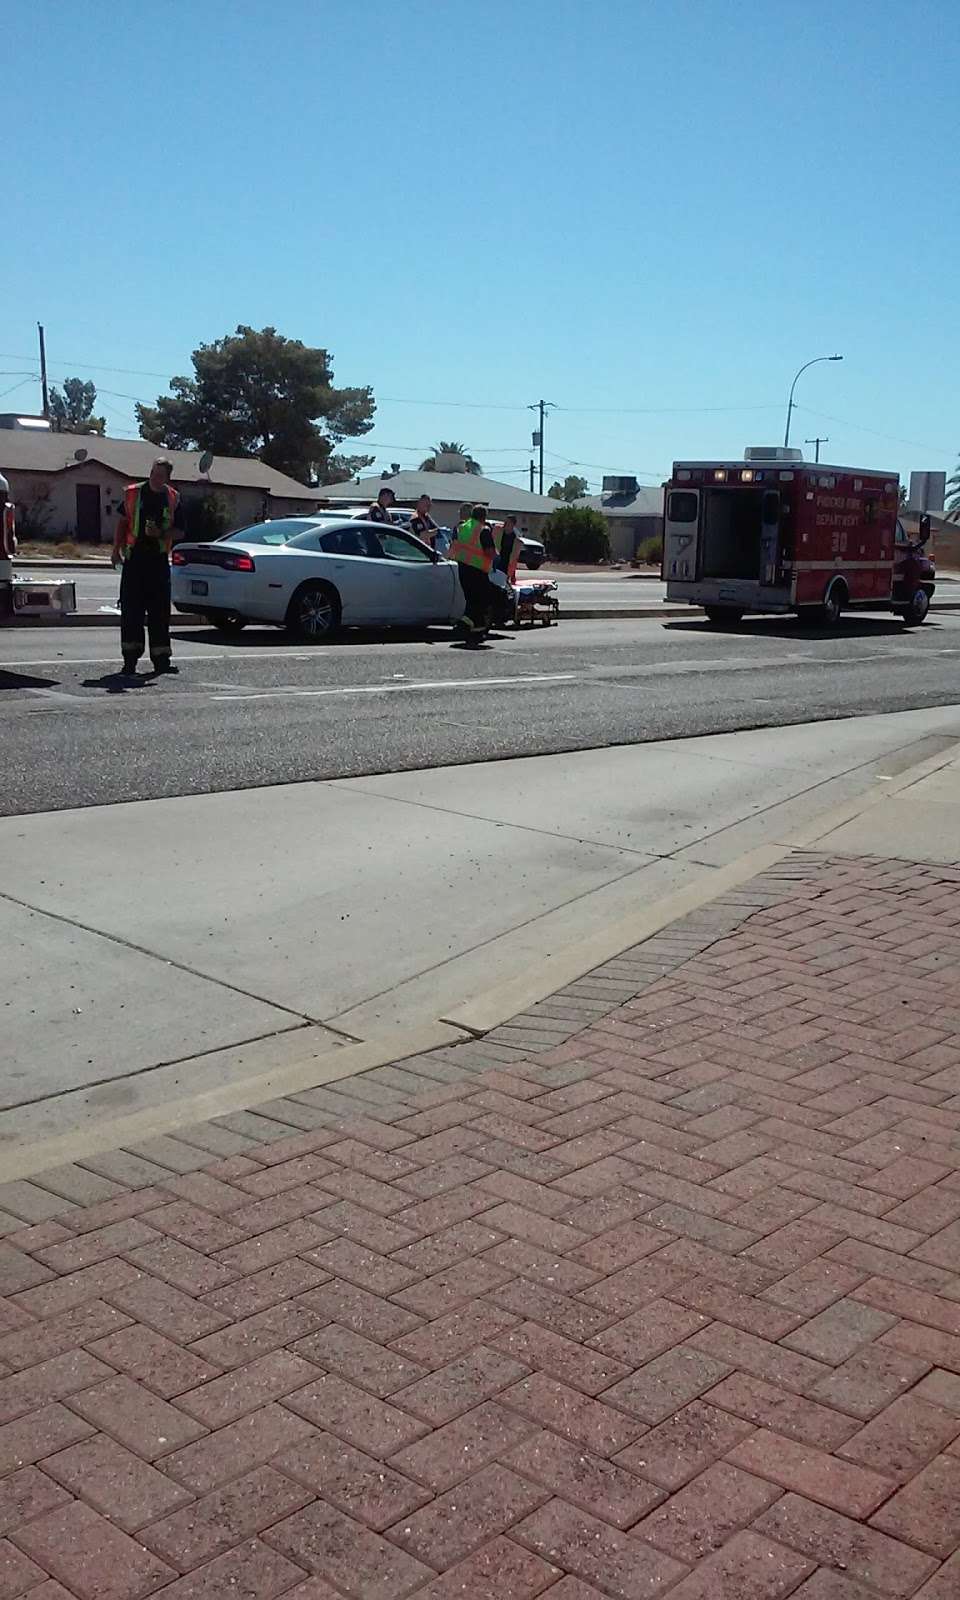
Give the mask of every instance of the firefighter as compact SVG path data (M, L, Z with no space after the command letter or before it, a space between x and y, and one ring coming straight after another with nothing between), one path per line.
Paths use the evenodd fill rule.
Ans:
M499 532L497 565L505 572L511 586L515 585L518 565L522 544L521 536L517 528L517 517L513 514L507 514Z
M396 503L395 493L391 488L384 486L378 493L377 499L370 506L367 513L368 520L390 523L395 521L391 509Z
M471 509L469 517L459 525L447 556L458 563L459 578L465 601L464 626L468 645L480 645L489 629L495 596L489 577L496 555L495 539L487 523L485 506L476 503Z
M515 588L517 569L521 546L521 538L516 527L517 517L510 513L495 530L496 554L491 582L494 586L494 621L497 626L503 626L515 620Z
M170 555L174 531L183 527L178 493L171 487L172 464L163 458L153 462L147 481L126 486L114 541L112 565L122 565L120 589L121 643L124 674L134 675L145 645L144 624L146 618L151 662L155 674L177 672L171 660L170 625Z

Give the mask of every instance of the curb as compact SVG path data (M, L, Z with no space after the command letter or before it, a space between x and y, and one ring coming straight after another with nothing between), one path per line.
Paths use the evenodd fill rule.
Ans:
M562 609L559 622L582 620L633 620L642 621L687 617L693 620L704 620L701 607L689 605L675 606L661 605L635 607L579 607ZM76 612L61 618L15 616L6 626L24 628L71 628L120 626L120 614ZM198 618L174 615L171 622L174 630L186 628L208 628L209 624ZM931 602L930 612L960 612L960 599Z
M561 620L623 619L634 618L640 620L654 619L658 617L676 617L689 615L691 607L673 608L664 606L657 608L571 608L561 612ZM120 626L120 614L76 612L61 618L29 617L16 617L11 626L31 628L71 628ZM174 631L184 628L209 628L209 624L198 618L174 615L170 622Z
M346 1079L451 1045L482 1037L611 959L643 943L692 912L709 905L800 850L809 849L834 830L953 761L960 750L960 740L936 755L927 757L849 801L832 806L779 841L751 849L726 866L713 870L703 883L685 887L544 960L536 970L481 993L449 1014L379 1038L341 1045L234 1080L191 1096L146 1107L110 1120L101 1119L63 1134L0 1150L0 1180L31 1177L43 1171L251 1107L276 1098ZM260 1047L269 1055L271 1040L264 1040Z
M15 558L14 569L22 569L46 571L51 570L63 570L79 572L110 570L111 564L110 559L94 558L87 560L76 560L40 557L42 558Z
M57 619L38 616L15 616L9 624L10 627L35 630L40 629L63 629L70 630L88 627L106 628L114 626L119 627L120 621L120 614L76 612ZM199 620L173 617L171 621L172 630L184 627L203 627L208 625Z
M715 870L704 883L687 886L610 926L587 941L571 946L544 960L536 970L528 970L516 979L481 993L439 1020L479 1038L625 951L648 940L673 922L706 905L781 861L795 850L811 849L822 838L930 774L951 763L960 752L959 740L942 752L925 758L852 799L829 808L789 833L782 841L756 847L725 866Z
M139 1109L110 1120L102 1118L63 1134L37 1139L33 1143L0 1149L0 1181L8 1182L108 1152L195 1124L219 1118L274 1099L349 1078L403 1060L466 1041L465 1033L435 1020L391 1035L390 1039L374 1039L336 1047L193 1095Z

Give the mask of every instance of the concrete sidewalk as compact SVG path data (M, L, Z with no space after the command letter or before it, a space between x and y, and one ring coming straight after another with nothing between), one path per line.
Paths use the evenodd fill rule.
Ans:
M613 959L488 1035L5 1184L0 1262L0 1571L10 1600L139 1600L146 1595L351 1600L600 1600L669 1594L673 1600L955 1600L960 1588L960 872L960 767L954 762L877 802L855 825L839 820L827 850L789 853L768 871ZM909 860L856 855L890 831Z
M65 1131L110 1128L110 1118L167 1106L177 1121L183 1099L230 1084L239 1095L228 1110L266 1096L246 1081L279 1064L307 1062L299 1087L316 1085L311 1062L323 1053L377 1040L383 1061L408 1048L403 1035L433 1025L429 1046L490 1027L650 932L650 911L669 921L692 907L673 898L689 891L708 901L724 886L723 872L756 848L786 841L814 815L894 790L925 757L946 763L960 735L960 707L919 711L331 782L306 783L2 818L0 941L9 954L0 1089L0 1153ZM478 991L493 991L494 1008L477 1013ZM136 894L130 894L129 863L136 863Z

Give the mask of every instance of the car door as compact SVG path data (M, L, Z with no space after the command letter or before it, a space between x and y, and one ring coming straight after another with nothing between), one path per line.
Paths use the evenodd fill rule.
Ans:
M456 570L453 564L437 559L431 551L418 540L396 527L379 526L370 530L369 543L379 545L379 554L370 557L370 568L376 570L375 585L378 613L376 620L389 625L405 625L450 619L456 612Z
M345 522L333 527L321 528L290 541L284 552L288 565L285 606L303 582L320 581L331 585L336 591L340 601L342 622L348 626L359 625L368 621L370 583L369 579L366 542L356 522Z

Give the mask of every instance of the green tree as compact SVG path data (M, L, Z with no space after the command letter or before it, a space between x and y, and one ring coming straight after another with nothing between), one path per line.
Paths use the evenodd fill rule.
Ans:
M253 456L303 482L325 483L331 459L343 464L332 452L343 439L364 434L372 427L375 404L371 388L335 388L330 353L279 334L273 326L258 330L241 324L234 333L193 351L194 378L174 377L170 383L171 395L159 397L154 407L137 404L137 418L142 438L171 449L210 450L219 455ZM369 465L374 457L349 458L352 464Z
M455 441L451 442L441 441L434 448L433 454L420 463L420 471L437 471L436 458L442 454L456 454L462 456L466 463L466 472L473 475L482 475L482 469L479 463L471 457L465 445Z
M328 456L323 477L319 481L325 484L345 482L360 476L364 469L372 465L376 457L368 455L346 455L338 453Z
M542 535L550 556L559 561L594 564L610 560L610 544L606 520L601 513L591 508L564 506L551 513L543 526Z
M72 377L64 380L62 392L55 385L50 392L50 413L54 431L82 434L104 434L106 425L105 418L92 415L97 395L96 386L91 382Z
M223 495L215 491L208 491L183 497L182 508L184 527L184 537L192 542L211 542L237 524L232 520L230 503Z
M947 515L950 520L960 521L960 463L957 470L947 481L947 488L948 492L946 502Z
M588 480L578 475L568 474L562 484L557 480L548 489L548 494L551 498L571 503L581 498L586 494L588 487Z

